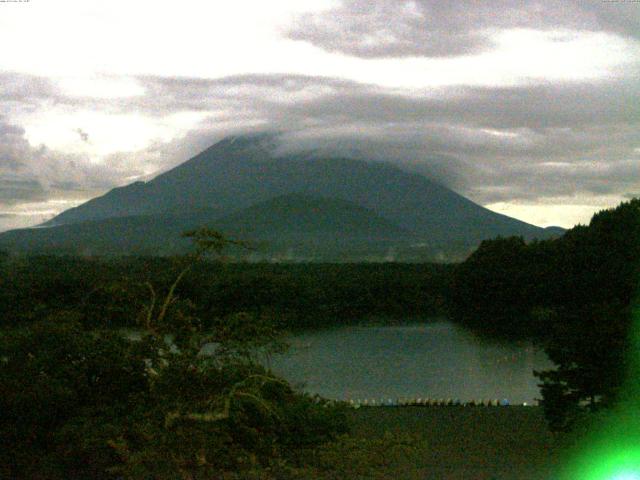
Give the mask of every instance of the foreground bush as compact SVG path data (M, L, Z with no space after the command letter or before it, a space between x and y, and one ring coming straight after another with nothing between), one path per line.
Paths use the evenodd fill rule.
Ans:
M158 346L154 337L133 341L113 333L87 332L69 318L56 318L16 331L5 331L0 340L0 460L3 478L62 479L158 478L163 479L217 478L225 472L251 471L294 459L296 451L325 442L344 430L344 418L339 411L309 397L294 392L285 381L274 376L232 345L205 356Z
M59 479L205 479L272 474L274 468L286 473L290 463L301 460L300 453L334 438L345 430L345 417L337 407L295 392L286 381L261 367L260 357L281 350L278 333L269 319L240 313L208 322L214 326L204 332L191 304L175 297L176 286L207 250L218 252L229 242L214 231L192 232L197 248L166 293L161 295L148 283L148 299L136 317L140 325L138 339L111 331L92 331L82 328L82 312L60 312L44 321L0 333L0 478Z

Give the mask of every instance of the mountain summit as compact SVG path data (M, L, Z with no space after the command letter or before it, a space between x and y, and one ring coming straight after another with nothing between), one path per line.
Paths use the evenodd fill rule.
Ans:
M460 257L475 247L481 240L497 236L521 235L528 239L549 237L552 232L488 210L422 175L407 172L390 164L338 157L324 157L308 153L278 154L277 136L262 134L226 138L187 161L147 182L138 182L112 190L75 208L63 212L45 224L48 228L17 230L0 235L0 247L16 250L41 250L88 251L92 253L173 253L182 243L178 241L180 230L206 225L249 240L261 241L267 257L278 256L278 251L296 252L301 259L346 260L388 258L390 250L406 260Z

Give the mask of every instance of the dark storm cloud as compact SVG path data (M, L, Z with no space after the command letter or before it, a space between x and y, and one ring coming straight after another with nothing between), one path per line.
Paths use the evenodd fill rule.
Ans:
M301 15L288 33L291 38L308 42L329 51L364 57L399 57L412 56L445 57L476 53L490 48L492 44L490 35L493 30L511 28L563 29L611 32L625 37L640 38L640 9L636 2L610 2L599 0L572 1L562 0L529 1L509 0L460 0L453 2L437 0L344 0L341 5L327 12L319 13L308 13Z

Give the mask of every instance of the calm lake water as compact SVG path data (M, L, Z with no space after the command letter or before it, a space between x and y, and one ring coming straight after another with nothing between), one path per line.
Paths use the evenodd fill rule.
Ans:
M481 340L449 322L439 322L424 324L377 327L344 327L296 335L289 340L292 346L287 355L274 357L270 363L273 370L310 393L316 393L327 398L346 400L365 399L430 398L457 399L464 401L487 399L507 399L512 403L532 403L540 396L533 370L545 369L552 366L543 352L526 343L512 344L496 344Z

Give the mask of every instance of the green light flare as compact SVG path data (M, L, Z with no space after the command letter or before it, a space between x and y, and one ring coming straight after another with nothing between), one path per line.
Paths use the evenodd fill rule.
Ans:
M563 478L569 480L640 480L640 447L636 447L619 450L614 447L610 447L609 451L604 450L594 451L590 451L590 455L585 454L578 466L567 470Z
M639 474L635 472L623 472L619 474L617 474L613 477L611 477L611 480L640 480L640 474Z
M636 301L633 311L631 338L631 348L629 354L629 368L627 380L621 392L619 404L610 412L599 415L591 428L589 433L580 439L580 444L573 452L572 459L563 470L560 479L565 480L640 480L640 308Z

